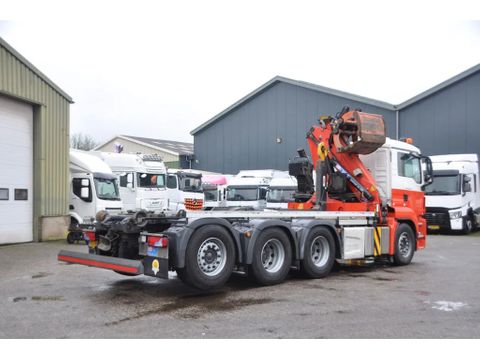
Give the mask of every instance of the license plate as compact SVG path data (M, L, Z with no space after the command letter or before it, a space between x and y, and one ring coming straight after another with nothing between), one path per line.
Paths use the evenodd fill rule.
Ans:
M440 226L438 225L428 225L428 228L432 230L436 230L440 229Z

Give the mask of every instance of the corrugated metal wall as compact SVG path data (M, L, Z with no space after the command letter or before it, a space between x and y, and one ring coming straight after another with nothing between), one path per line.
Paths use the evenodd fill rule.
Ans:
M381 114L385 117L388 136L395 138L395 112L390 110L285 83L279 82L226 115L221 119L196 134L194 139L195 157L194 168L215 172L235 174L242 169L265 169L272 168L286 170L288 166L288 161L296 155L296 150L301 147L307 149L305 134L321 115L334 115L345 105L355 108L360 108L366 112ZM277 143L277 138L281 138L283 142Z
M401 137L413 137L415 145L419 146L424 154L429 155L441 154L472 153L480 154L480 128L479 124L480 116L479 108L480 102L480 71L466 78L400 110L399 117L399 132Z
M68 209L69 189L68 185L69 143L69 109L70 101L63 96L16 56L0 43L0 93L9 96L32 103L34 110L34 178L35 216L63 216L68 215Z

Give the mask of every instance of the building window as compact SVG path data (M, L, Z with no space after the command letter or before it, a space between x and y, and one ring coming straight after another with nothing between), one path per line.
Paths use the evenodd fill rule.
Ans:
M28 189L15 189L14 194L15 201L16 200L28 200Z
M0 200L9 200L9 189L7 188L0 188Z

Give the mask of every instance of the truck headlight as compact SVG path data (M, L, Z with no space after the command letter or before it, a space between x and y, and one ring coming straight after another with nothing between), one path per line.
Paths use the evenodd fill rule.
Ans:
M462 214L461 209L460 211L456 211L450 212L450 219L457 219L462 217Z

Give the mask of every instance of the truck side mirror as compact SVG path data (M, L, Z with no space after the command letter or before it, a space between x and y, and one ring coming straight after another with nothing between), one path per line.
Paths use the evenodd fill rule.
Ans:
M82 187L80 193L80 197L85 200L89 200L90 198L90 190L88 186L84 187ZM83 179L82 181L82 186L83 184Z
M128 173L127 176L127 183L132 184L133 182L133 175L132 173Z
M433 175L433 167L431 159L427 156L421 156L421 160L425 165L425 169L423 172L423 181L422 190L425 190L425 187L430 184L433 183L434 178Z

